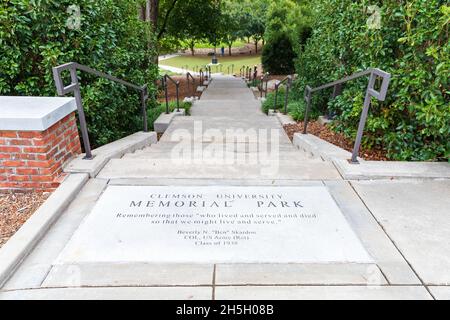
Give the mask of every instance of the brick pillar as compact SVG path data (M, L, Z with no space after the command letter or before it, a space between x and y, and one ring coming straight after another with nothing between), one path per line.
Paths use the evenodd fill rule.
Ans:
M0 130L0 191L18 190L25 191L52 191L58 187L63 177L63 166L73 157L81 153L80 141L74 112L72 112L52 125L48 129L41 131Z

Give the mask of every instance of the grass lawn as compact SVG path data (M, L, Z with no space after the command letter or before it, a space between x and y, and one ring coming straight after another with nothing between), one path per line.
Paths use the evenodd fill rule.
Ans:
M170 76L180 75L179 73L175 73L168 70L166 70L159 68L159 75L162 76L166 75L166 74Z
M252 56L226 56L224 57L218 56L219 62L222 66L222 68L213 66L211 71L214 73L217 72L227 72L227 67L234 64L234 73L237 73L242 66L252 66L257 65L261 63L261 55L254 55ZM205 68L203 67L211 62L212 57L200 56L179 56L173 58L162 61L160 64L163 65L181 68L186 68L193 71L197 68Z
M198 49L202 49L206 48L213 49L214 47L215 46L207 42L200 42L195 44L195 48ZM247 43L247 41L243 40L237 40L233 43L233 47L242 47L246 45ZM221 43L217 45L217 49L218 47L219 51L222 46L223 46L228 49L228 45L225 43ZM187 47L188 47L188 45L184 45Z

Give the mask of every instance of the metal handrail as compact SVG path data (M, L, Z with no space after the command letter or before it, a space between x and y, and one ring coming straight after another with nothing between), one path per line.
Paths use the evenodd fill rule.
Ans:
M168 84L167 80L169 80L176 86L176 90L177 108L177 112L181 111L180 110L179 99L179 91L180 81L177 81L173 79L173 78L166 74L165 74L163 78L164 79L163 83L165 92L166 110L166 114L169 114L169 110L168 91Z
M260 89L260 97L262 98L264 92L264 97L267 97L268 89L268 84L269 74L267 71L265 74L261 76L261 81L259 89ZM265 90L264 87L264 82L265 84Z
M258 74L257 65L254 66L253 75L253 81L252 86L254 87L256 85L256 81Z
M193 83L192 88L192 96L195 96L195 83L196 83L195 79L190 72L187 72L186 76L187 80L187 88L189 93L190 89L190 78L191 78Z
M211 67L206 65L205 67L205 71L204 73L205 75L201 85L203 85L206 80L210 79Z
M287 114L287 110L289 94L290 89L292 85L292 81L293 77L290 75L288 76L276 84L275 85L275 93L274 106L274 110L276 109L277 105L278 94L279 88L283 83L286 83L285 101L284 104L284 114Z
M78 116L80 122L80 126L85 152L85 156L83 159L88 160L92 160L93 158L89 136L82 100L80 85L77 74L78 70L112 81L133 89L140 93L141 104L143 119L144 132L148 132L148 128L147 109L146 102L149 98L148 93L148 88L147 84L140 86L136 85L103 72L101 72L87 66L79 64L75 62L71 62L52 68L53 75L58 95L63 96L69 93L73 93L76 101ZM62 72L66 70L70 72L71 80L71 85L65 86L62 76Z
M227 74L230 75L230 68L231 70L231 74L235 73L234 72L234 64L230 64L232 65L228 65L227 70Z
M204 74L203 69L200 69L199 71L200 81L200 85L203 85L204 79Z
M351 163L355 164L359 163L357 158L359 153L361 143L366 121L371 103L371 98L374 97L380 101L385 101L391 78L391 74L376 68L371 68L364 71L356 73L342 79L320 86L316 88L311 88L308 84L305 89L305 99L307 103L307 107L305 111L304 127L303 134L307 134L308 118L311 106L312 96L313 93L328 88L334 87L333 94L333 98L335 98L341 94L342 90L342 84L355 79L365 76L370 75L364 102L355 143L352 154ZM381 78L382 82L380 87L380 91L376 91L374 88L377 78Z
M242 66L239 71L240 73L239 72L240 77L243 77L245 73L245 70L246 66Z

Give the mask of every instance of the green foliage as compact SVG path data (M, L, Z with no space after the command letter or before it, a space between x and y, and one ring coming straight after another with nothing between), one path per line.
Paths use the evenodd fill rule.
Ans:
M368 147L377 145L386 149L390 158L396 160L436 160L448 157L450 148L450 93L449 89L450 59L450 47L448 33L450 14L449 2L442 0L384 1L318 0L313 5L315 19L312 36L304 48L300 48L296 68L299 76L296 97L301 98L305 85L314 87L371 67L376 67L391 73L392 79L387 99L384 103L373 102L365 130L364 145ZM337 114L337 130L354 139L361 111L367 79L347 83L342 95L334 101L329 102L330 91L317 94L314 101L314 108L325 110L327 105ZM379 9L372 5L378 5Z
M285 88L281 86L280 87L278 91L277 102L275 106L275 92L271 92L267 94L266 100L263 102L262 107L263 112L267 114L269 110L270 109L279 110L284 108L285 96Z
M280 0L276 1L273 1L269 6L265 17L266 21L266 26L265 37L267 41L269 41L274 38L281 33L287 33L292 30L292 25L288 19L289 14L293 11L296 5L293 1L289 0Z
M151 96L155 91L153 81L159 72L152 62L153 51L148 46L151 36L148 26L137 19L137 4L140 0L56 0L4 0L0 5L0 95L11 95L55 96L56 92L52 75L52 67L71 61L78 62L109 73L137 84L149 83ZM142 120L138 93L126 89L119 85L80 73L79 75L82 88L83 101L92 145L95 147L112 141L142 129ZM77 15L67 11L71 5L78 5L81 9L81 20L77 29ZM76 22L70 26L67 21ZM152 107L151 101L148 108Z
M296 57L292 44L291 39L287 34L283 33L276 35L267 43L263 49L262 56L262 61L263 67L265 72L269 72L271 74L283 75L290 74L294 73L295 69L294 61Z
M264 38L266 26L265 25L266 21L265 16L269 1L265 0L230 0L226 1L222 10L224 19L222 19L222 28L226 36L229 37L245 38L249 40L253 38L255 45L255 52L258 53L258 48L257 46L258 42Z
M288 105L288 111L289 113L295 121L303 121L304 119L306 108L306 102L303 100L297 100L290 102ZM320 113L316 109L312 109L310 113L309 114L309 120L315 120L319 117Z
M166 112L166 107L165 103L161 103L156 106L156 107L149 110L147 116L150 129L153 130L153 125L160 115ZM185 109L186 115L190 115L190 110L192 106L192 102L180 102L180 109ZM170 101L169 104L169 108L170 112L172 112L177 109L177 106L176 101Z
M211 43L214 39L220 40L220 35L218 39L217 39L219 30L217 21L220 17L221 12L219 7L214 0L183 0L177 2L171 13L171 18L167 20L167 34L178 40L182 40L187 43L193 54L194 52L195 43L200 41L203 39L209 39Z

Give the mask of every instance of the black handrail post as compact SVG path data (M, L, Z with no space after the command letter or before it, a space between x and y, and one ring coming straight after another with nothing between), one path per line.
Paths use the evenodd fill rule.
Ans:
M187 82L187 92L190 92L190 84L189 73L186 74Z
M166 114L167 114L171 113L169 111L169 107L168 90L168 85L166 76L168 75L164 76L164 80L163 82L165 94L166 110Z
M268 86L269 77L269 73L266 73L265 83L266 81L265 92L264 90L265 94L266 99L267 98Z
M305 109L304 125L303 134L307 134L307 129L309 113L311 106L311 101L312 95L311 88L308 86L306 86L305 93L305 99L307 103L307 105Z
M179 87L180 83L178 80L176 83L176 89L177 105L177 112L180 112L179 94Z
M70 73L72 84L76 85L75 86L74 91L74 95L76 102L80 124L81 133L82 133L83 142L85 150L85 157L82 159L89 160L93 159L90 142L86 119L83 106L82 101L80 86L77 75L76 65L72 65L70 68Z
M147 106L146 101L148 98L148 87L149 86L145 85L142 87L142 91L140 93L142 108L143 118L144 132L148 132L148 125L147 110Z
M279 83L275 84L275 91L274 106L274 110L276 110L277 109L278 95L279 84L277 84Z
M284 110L284 114L286 115L288 111L288 104L289 94L290 88L292 84L292 77L290 76L287 77L286 90L285 99Z
M376 75L373 73L371 73L367 89L363 107L359 124L356 138L352 154L351 163L358 164L359 162L357 158L358 156L364 130L368 114L369 109L371 104L371 100L372 96L371 91L374 87L376 79Z

